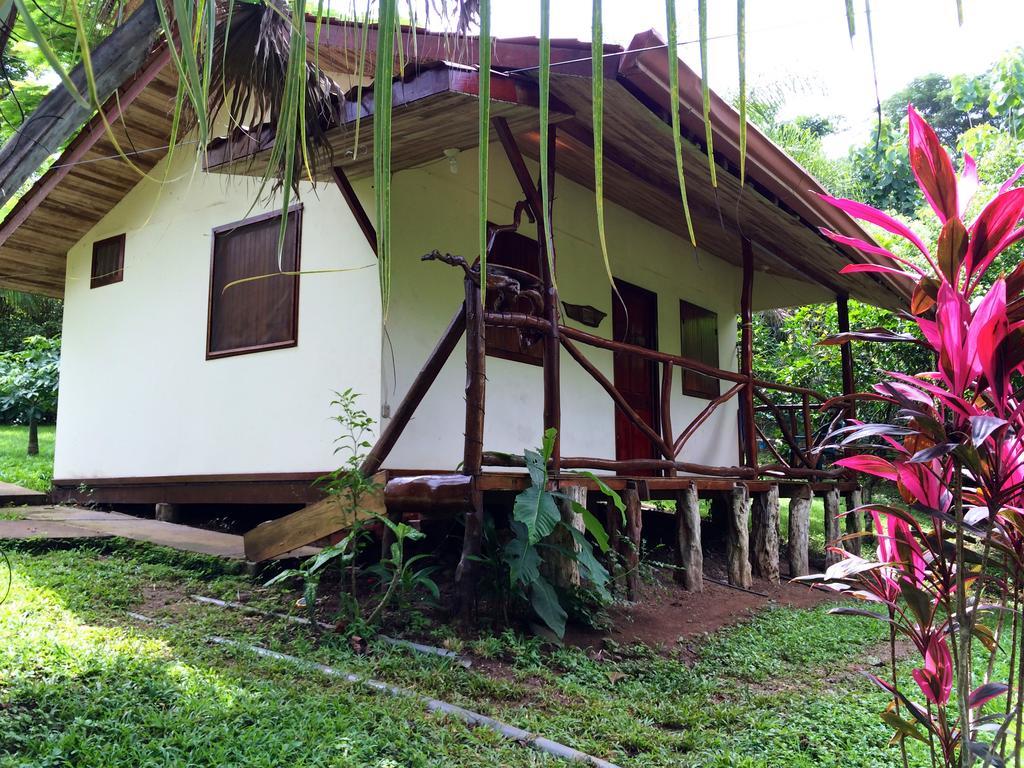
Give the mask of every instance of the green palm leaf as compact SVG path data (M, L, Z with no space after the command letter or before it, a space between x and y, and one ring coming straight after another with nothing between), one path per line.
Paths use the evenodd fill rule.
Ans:
M667 48L669 71L670 108L674 146L681 199L684 211L689 236L692 244L696 247L696 240L687 198L683 166L683 152L679 108L679 78L677 48L678 44L675 0L666 0L666 8L668 43Z
M479 69L479 147L478 174L478 241L480 264L480 291L481 303L486 300L488 196L489 162L491 38L490 27L490 0L480 0Z
M740 177L741 187L745 182L745 170L747 139L747 96L746 73L746 42L745 19L745 0L737 0L737 34L739 85L739 117L740 121L739 136L740 170Z
M855 21L855 17L854 0L845 0L845 6L849 35L852 41L855 35L856 28Z
M706 139L706 147L709 164L709 170L712 187L717 187L716 168L713 153L713 132L710 117L710 91L708 79L708 44L707 21L707 0L698 0L698 14L702 91L703 111ZM675 55L675 48L672 53Z
M612 287L617 292L611 268L606 239L604 208L603 173L603 102L604 98L603 55L603 41L602 0L593 0L592 11L592 119L593 142L594 185L598 235L602 258L608 280Z
M392 79L394 68L394 43L397 18L397 0L380 0L376 57L377 67L374 83L374 181L377 227L379 275L383 316L386 320L390 298L391 276L391 143L392 103Z

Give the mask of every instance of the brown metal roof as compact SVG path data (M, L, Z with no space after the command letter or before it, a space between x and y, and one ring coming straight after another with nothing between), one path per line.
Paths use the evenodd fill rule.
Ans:
M704 132L698 75L680 62L680 82L688 195L700 247L735 264L739 259L741 234L754 242L757 269L827 286L829 290L890 308L903 305L900 286L868 274L838 275L842 265L871 258L826 240L816 230L821 225L852 237L870 239L852 219L818 199L818 182L753 127L748 130L747 185L741 188L738 181L738 114L713 93L711 114L720 186L712 189L702 142ZM62 295L65 255L140 179L105 136L102 122L94 119L82 130L55 165L28 192L0 225L0 285L51 295ZM649 32L636 36L626 51L613 45L605 47L605 186L607 198L684 237L685 225L677 187L671 131L666 122L668 108L667 61L660 38ZM428 69L395 84L395 169L438 157L442 148L476 146L476 72L458 65L430 66L445 58L476 64L476 39L416 31L416 63ZM558 171L580 184L593 187L589 44L561 39L552 42L554 118L559 124ZM133 164L147 172L162 158L169 131L175 84L165 56L152 60L108 105L108 116L122 150L153 150L132 157ZM537 156L536 72L538 41L530 37L495 42L492 93L496 112L505 114L525 153ZM319 57L324 69L351 74L358 69L353 58L361 42L361 28L351 23L331 21L321 29ZM211 170L262 174L261 159L273 137L263 134L242 148L237 140L211 145ZM347 104L335 136L337 153L354 178L371 173L368 155L351 162L351 131L345 127L357 113L372 122L372 97L364 89L362 105ZM405 28L402 45L411 53L413 33ZM373 52L376 27L370 27L367 50Z

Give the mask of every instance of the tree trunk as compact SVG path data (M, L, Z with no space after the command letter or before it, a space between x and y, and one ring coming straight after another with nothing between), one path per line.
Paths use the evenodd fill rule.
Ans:
M728 580L730 584L744 588L751 588L752 578L750 561L749 534L750 502L746 486L738 483L731 495L731 500L727 541L727 554Z
M810 511L813 495L808 485L795 489L790 500L788 528L788 558L791 578L809 574L808 552L809 546L809 523Z
M38 432L37 423L37 414L34 409L30 415L28 427L28 442L27 455L34 456L39 454Z
M688 591L703 592L703 559L701 539L701 523L698 492L695 484L691 483L687 489L678 493L676 497L676 555L678 568L676 578Z
M839 517L840 511L840 494L837 488L832 488L824 495L824 524L826 541L825 546L825 562L826 568L842 559L840 555L831 550L841 547L840 536L841 538Z
M777 585L780 581L779 562L779 495L778 486L773 485L769 491L755 494L752 506L752 525L753 537L751 559L755 574Z
M0 149L0 205L11 198L51 154L58 151L95 112L93 105L83 106L61 83L49 92L11 138ZM150 53L161 28L155 0L147 0L128 20L92 49L91 59L97 96L104 103L119 86L141 67ZM82 95L87 97L88 89L84 68L81 64L71 71L70 78Z

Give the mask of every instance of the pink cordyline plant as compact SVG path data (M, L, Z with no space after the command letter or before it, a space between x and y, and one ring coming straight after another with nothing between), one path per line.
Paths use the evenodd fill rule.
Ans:
M942 227L932 250L909 227L885 213L852 200L824 198L848 214L907 240L919 253L907 259L877 245L824 230L827 237L883 259L846 267L843 272L881 272L905 283L921 338L878 330L841 335L832 342L918 343L935 354L936 371L895 373L857 397L888 403L896 415L892 423L849 423L831 437L846 449L862 446L867 452L839 459L838 466L893 482L901 503L866 505L877 543L877 559L869 561L836 548L842 559L822 574L803 579L867 603L864 608L838 608L835 612L873 617L889 625L891 662L887 677L870 677L893 697L882 719L892 727L906 766L908 738L923 742L932 766L1021 766L1024 623L1021 619L1021 580L1024 558L1024 261L1007 274L987 275L996 258L1024 236L1024 188L1014 187L1024 168L1016 170L970 224L963 217L979 183L975 162L965 154L960 175L929 125L909 107L909 158L919 187ZM902 674L896 658L896 637L907 639L921 659L909 676Z

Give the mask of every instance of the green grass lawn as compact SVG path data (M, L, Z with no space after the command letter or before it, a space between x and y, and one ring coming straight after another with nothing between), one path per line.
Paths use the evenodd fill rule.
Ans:
M837 765L880 768L898 765L897 752L885 746L889 733L877 716L887 702L853 667L875 663L883 628L865 619L829 616L825 610L775 608L703 641L695 662L662 655L643 647L613 649L600 659L577 648L551 649L508 632L462 646L492 659L468 670L443 659L417 655L372 642L369 655L357 655L342 637L313 637L307 628L190 603L186 598L193 591L228 599L248 591L255 606L289 610L291 599L207 559L151 547L118 543L57 549L26 544L12 552L15 585L0 612L0 766L183 766L188 765L421 767L565 765L479 729L425 711L418 702L389 697L234 649L203 643L210 634L233 637L405 686L494 716L629 768L806 768ZM134 609L171 622L170 628L132 621L125 613ZM452 637L450 629L436 628L436 643ZM913 766L924 765L923 755L914 754Z
M0 481L14 483L24 487L44 492L50 490L53 474L54 438L55 427L51 426L39 426L39 454L35 456L27 456L28 434L28 426L2 425L0 429Z

